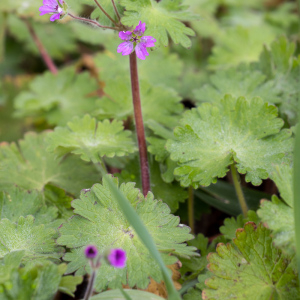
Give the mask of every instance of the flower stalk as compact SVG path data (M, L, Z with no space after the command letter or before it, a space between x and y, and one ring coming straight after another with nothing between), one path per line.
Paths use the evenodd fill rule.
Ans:
M105 26L100 24L96 21L89 19L76 16L75 16L72 14L68 12L67 14L71 17L77 20L88 23L92 24L100 28L106 29L110 29L118 31L120 30L116 27Z
M115 4L114 0L111 0L112 2L113 7L119 21L120 22L121 21L121 17L120 16L117 8Z
M150 179L148 159L147 154L147 150L142 112L140 95L138 74L137 61L137 57L135 51L130 54L130 68L131 82L133 105L134 109L134 113L138 143L139 151L142 188L145 197L150 190Z
M191 186L189 186L188 191L188 218L189 226L191 229L191 233L193 233L195 232L194 223L195 225L194 214L194 194L193 187Z
M58 73L58 70L52 59L48 53L46 49L39 38L34 30L33 26L31 24L28 19L23 19L23 20L27 27L31 36L39 51L44 62L51 73L56 74Z
M116 21L106 12L97 0L94 0L94 1L101 11L106 15L108 19L114 23L116 25L117 25Z

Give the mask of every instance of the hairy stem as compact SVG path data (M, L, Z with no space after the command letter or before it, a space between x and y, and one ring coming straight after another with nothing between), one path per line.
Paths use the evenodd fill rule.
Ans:
M119 31L116 27L112 27L101 25L96 21L90 19L78 17L79 16L75 16L68 12L68 15L73 18L77 20L83 21L84 22L89 23L101 28L106 29L110 29L114 30Z
M84 299L82 300L89 300L93 293L93 289L96 276L96 270L93 270L93 271L90 278L89 277L89 281L86 292L85 293Z
M232 164L230 167L233 181L236 192L244 217L247 217L248 208L247 205L242 189L240 179L240 177L236 169L235 164Z
M188 218L189 226L191 229L191 233L192 233L196 232L193 230L195 229L194 226L195 221L194 218L194 198L193 187L191 186L189 186L188 191Z
M58 73L58 69L49 55L46 49L39 38L34 30L34 29L31 24L27 19L23 19L23 20L27 27L31 36L39 51L43 60L45 63L47 67L53 74L57 74Z
M114 23L116 26L117 24L113 18L107 13L99 3L97 0L94 0L94 1L101 11L106 15L108 19Z
M150 183L149 168L147 154L147 149L145 137L144 126L142 114L140 95L139 86L138 72L137 65L137 59L135 51L130 54L130 65L131 83L133 104L136 129L138 142L140 163L142 186L144 197L150 190Z
M119 14L118 10L115 4L114 0L110 0L112 1L112 6L113 4L114 9L119 21L121 20L121 18Z

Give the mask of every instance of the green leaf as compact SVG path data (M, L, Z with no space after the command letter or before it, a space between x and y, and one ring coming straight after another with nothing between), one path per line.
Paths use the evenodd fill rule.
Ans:
M140 60L138 64L139 79L149 82L152 85L163 85L178 90L179 78L183 70L183 63L180 59L177 54L164 51L166 49L158 49L151 53L151 59ZM109 48L109 51L99 53L94 57L94 61L99 73L100 79L106 82L109 79L114 79L119 76L124 82L126 79L129 85L130 77L129 62L127 58L121 55L116 53L116 50ZM116 35L114 39L120 39Z
M23 300L27 299L34 300L53 300L55 295L57 291L61 280L63 267L65 265L56 265L52 263L48 262L43 264L36 264L28 268L17 268L10 271L8 280L5 282L0 282L0 300L14 300L18 299Z
M234 97L238 97L242 96L246 98L250 98L258 96L262 98L265 102L276 103L280 101L278 93L274 88L274 81L266 81L266 76L259 71L254 71L245 65L241 65L235 68L234 67L227 70L220 70L210 77L210 83L194 91L196 100L200 102L216 102L223 98L225 94L230 94Z
M236 230L240 229L238 228L243 228L245 223L251 221L257 224L261 221L260 220L254 211L249 210L247 218L245 218L241 215L237 216L237 218L232 217L230 218L226 218L224 221L224 225L220 227L220 231L224 236L227 239L231 240L235 238L236 234Z
M53 154L46 151L47 146L45 140L47 133L38 134L32 133L26 133L24 140L19 141L18 147L15 143L8 144L3 142L0 147L0 190L5 190L15 185L23 188L27 190L35 190L43 191L46 185L50 184L64 189L68 192L75 195L79 194L81 189L88 188L94 183L99 181L99 175L94 166L87 164L76 157L68 157L60 159Z
M140 88L143 116L143 118L146 126L148 120L152 119L163 125L171 128L177 124L177 120L183 109L183 105L180 103L181 99L174 90L160 86L153 86L145 81L140 81ZM95 113L100 119L113 118L123 120L133 116L133 111L132 96L130 86L128 83L119 77L107 81L104 90L106 96L102 97L97 103L99 108Z
M228 95L217 104L204 103L197 108L185 113L180 126L174 129L175 139L167 141L166 148L171 154L171 159L179 162L179 167L175 169L174 174L179 177L182 185L187 186L192 185L196 188L200 185L207 186L217 181L217 177L224 177L232 163L236 162L239 173L246 174L246 182L250 182L255 185L261 184L262 180L268 178L272 168L272 164L277 164L289 161L294 141L290 137L291 133L287 130L280 130L284 122L277 117L277 109L265 103L259 98L254 98L249 101L242 97L236 99Z
M19 267L24 256L25 252L24 250L18 250L9 253L5 255L4 256L0 261L0 299L2 299L1 296L1 284L6 283L10 278L10 274L12 270Z
M96 120L88 115L86 115L82 118L75 117L72 121L67 123L67 127L56 127L54 131L48 135L47 140L49 144L48 150L56 153L60 155L63 155L70 152L79 155L84 160L89 161L91 156L95 158L98 162L99 157L108 156L106 157L123 156L135 152L137 148L131 136L131 132L127 130L124 130L123 123L119 121L113 120L111 123L108 119L101 122L96 122Z
M157 199L161 200L168 205L173 214L179 207L179 202L183 202L188 198L187 191L182 188L178 183L167 183L161 179L161 173L159 164L150 158L149 161L151 190ZM123 171L119 174L114 175L120 179L120 183L127 182L136 182L136 187L141 189L142 186L141 181L139 160L136 158L135 160L131 160Z
M96 81L90 77L88 73L84 73L76 74L75 68L71 67L61 71L56 75L49 72L37 77L30 83L29 90L21 93L15 98L15 104L16 114L19 116L31 116L40 118L42 115L50 124L57 125L64 125L75 116L82 116L86 113L92 113L96 108L95 102L97 98L96 91L98 87ZM55 92L53 89L55 86Z
M204 202L230 215L237 216L242 213L240 205L236 193L234 186L226 181L218 180L216 183L207 187L201 187L194 192L195 197ZM243 187L243 192L249 209L253 210L257 210L261 199L270 199L271 195L259 191L254 189Z
M208 257L209 264L208 268L214 276L204 281L208 288L203 291L202 295L203 299L211 300L216 299L227 299L252 300L254 294L257 299L300 299L299 289L296 275L290 260L281 253L281 251L272 246L271 232L260 224L257 228L253 222L248 222L243 229L237 230L236 237L233 241L236 248L230 244L225 245L220 243L217 247L217 253L211 253Z
M8 253L18 250L25 250L24 260L28 261L36 259L45 259L49 258L54 259L58 259L61 255L61 249L57 247L53 237L56 231L53 229L48 229L43 225L35 225L33 216L27 216L26 218L20 217L16 223L12 222L7 219L2 219L0 222L0 257L4 257Z
M169 152L166 150L165 146L168 139L173 139L174 135L172 130L161 125L157 122L153 120L149 120L147 123L148 127L153 131L154 135L146 138L149 144L148 151L155 156L156 161L160 162L161 176L165 182L170 183L174 180L174 173L173 175L174 170L177 165L177 163L171 160Z
M198 300L202 298L201 293L201 291L195 288L190 288L187 293L183 296L183 300Z
M165 298L162 298L152 293L147 292L138 290L128 289L123 290L129 295L132 300L142 300L140 299L147 300L162 300ZM120 290L109 290L111 291L106 291L95 296L91 297L91 300L125 300L125 298L122 294Z
M37 191L34 190L29 192L30 191L23 190L17 187L13 187L7 192L0 192L0 219L7 219L13 222L17 222L20 216L24 216L30 215L34 216L35 220L35 225L44 224L48 228L52 228L56 229L63 221L58 219L58 209L55 207L46 207L45 202L43 195Z
M257 212L261 219L272 231L272 235L274 239L274 244L284 252L290 254L295 254L295 229L294 214L293 203L294 199L293 190L293 170L291 166L286 165L274 166L274 171L272 174L272 178L276 184L281 196L285 203L279 199L275 195L272 197L272 201L262 201L260 209Z
M77 285L81 284L83 280L83 277L81 276L70 275L68 276L63 276L59 284L58 290L61 292L71 296L74 297L74 293L76 290ZM60 267L61 271L62 274L66 272L67 266L66 264L62 264L58 267Z
M174 1L170 0L166 0L161 2L157 2L153 0L141 0L137 1L125 0L121 0L119 3L125 7L124 17L122 17L122 24L129 26L137 26L140 20L146 23L146 30L145 35L153 36L157 41L156 46L162 45L167 47L168 43L168 34L176 45L180 43L183 47L187 48L191 46L191 42L188 36L194 36L195 32L179 21L188 21L194 18L194 15L187 11L185 6L182 6L182 1L178 0Z
M144 288L149 284L149 276L159 283L163 279L160 268L128 222L121 211L117 202L112 196L107 180L103 178L103 185L97 184L92 187L90 191L82 192L80 199L72 201L76 215L60 228L61 237L56 241L61 245L71 248L71 252L66 254L64 259L69 262L67 272L75 272L79 275L91 270L84 256L83 250L87 244L96 244L101 254L109 248L123 248L126 252L128 257L126 269L116 269L104 262L101 267L101 271L97 275L95 287L98 292L107 286L111 288L121 287L121 283ZM190 229L184 226L179 226L179 218L171 215L168 206L160 201L155 200L150 192L145 200L139 190L134 188L134 182L120 185L120 190L130 202L149 231L166 264L171 264L176 261L176 257L167 255L172 254L186 257L195 255L193 247L187 247L183 242L193 237L188 233Z
M66 55L72 53L77 52L76 36L69 27L64 24L60 24L56 22L53 25L53 22L48 22L44 24L33 22L30 20L27 21L31 23L34 31L43 45L46 49L51 58L62 60L64 60ZM41 55L25 23L19 18L13 14L10 14L8 18L8 26L10 34L15 38L22 43L23 47L22 51L27 51L39 57ZM35 15L38 16L38 8L35 12ZM43 2L39 2L39 6L41 6Z
M272 198L272 202L270 201L262 201L261 207L257 212L261 219L272 231L272 235L274 239L274 244L278 247L284 252L290 254L295 254L295 231L294 216L294 212L292 208L288 206L274 195Z
M209 57L210 68L215 69L227 68L238 65L243 62L253 62L257 60L262 49L264 45L268 45L275 38L275 34L273 30L268 29L268 27L264 27L263 31L259 26L246 28L239 26L235 26L224 31L219 37L217 43L212 50L213 54Z
M280 97L280 103L279 107L281 114L288 117L289 122L291 125L295 125L297 121L298 102L300 95L299 79L300 67L300 59L293 56L295 51L295 44L288 41L286 37L282 36L272 43L269 50L265 48L261 55L259 63L253 65L260 69L270 78L275 82L275 89Z

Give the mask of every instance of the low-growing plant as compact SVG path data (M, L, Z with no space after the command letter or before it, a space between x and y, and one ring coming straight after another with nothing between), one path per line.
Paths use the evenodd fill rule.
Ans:
M15 1L3 0L0 4L0 140L0 300L24 299L41 300L68 299L99 299L239 300L300 299L300 247L299 214L300 143L298 119L300 90L300 63L299 8L295 2L266 1L122 0L67 0Z

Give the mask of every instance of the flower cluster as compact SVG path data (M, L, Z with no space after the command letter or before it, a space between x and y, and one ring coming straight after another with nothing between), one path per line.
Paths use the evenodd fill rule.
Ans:
M50 17L50 21L54 21L60 19L61 16L64 12L64 4L65 4L63 0L43 0L43 7L42 5L39 9L40 13L41 11L40 15L49 14L49 13L53 15Z
M155 47L154 43L156 42L156 39L151 36L143 36L146 28L146 24L140 21L138 25L134 30L135 31L123 31L119 32L119 36L122 40L126 41L119 45L117 51L118 53L122 53L122 55L128 55L135 51L138 58L145 60L146 56L150 55L149 54L147 50L147 47Z
M126 262L127 258L126 253L127 252L122 249L118 248L114 249L111 249L109 253L106 257L106 258L110 265L111 265L116 268L123 268L126 266ZM92 245L89 245L84 249L84 253L87 259L94 260L96 257L100 262L101 256L98 257L98 255L98 250L96 246ZM98 262L95 266L93 262L92 264L93 267L96 268L100 267L100 263Z

